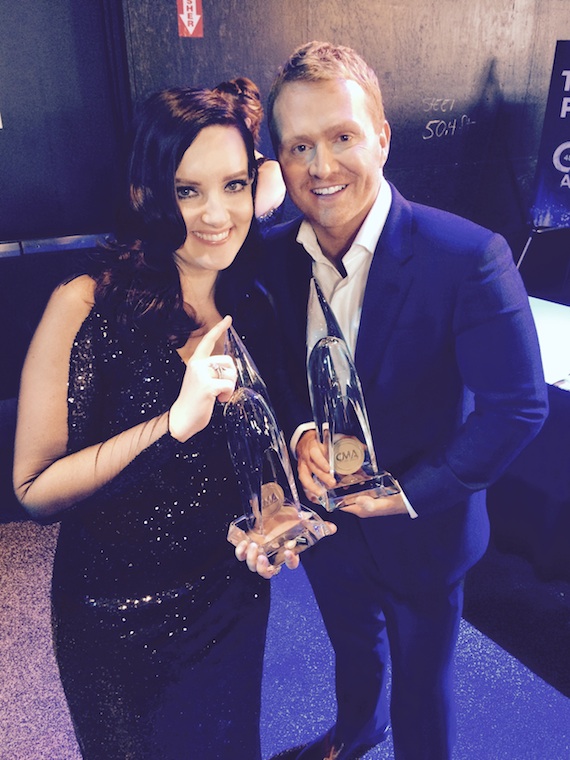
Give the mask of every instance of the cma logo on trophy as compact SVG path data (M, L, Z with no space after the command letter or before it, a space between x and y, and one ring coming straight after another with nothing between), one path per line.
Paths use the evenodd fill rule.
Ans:
M365 457L365 447L357 438L349 436L336 441L333 446L334 450L333 456L335 464L335 471L343 475L352 474L358 471L364 463Z

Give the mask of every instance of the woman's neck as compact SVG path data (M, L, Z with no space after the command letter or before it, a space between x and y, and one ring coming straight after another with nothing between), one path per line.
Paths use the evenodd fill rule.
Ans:
M185 307L200 326L191 333L186 344L177 351L186 364L202 337L216 324L222 319L215 302L215 286L218 273L206 271L202 272L185 272L179 265L179 273L182 295ZM223 353L225 340L221 339L216 347L216 352Z
M182 295L184 304L195 312L199 320L203 322L202 313L211 311L212 307L215 307L215 300L214 296L217 277L217 272L206 271L198 273L194 271L190 272L186 272L179 265L179 275Z

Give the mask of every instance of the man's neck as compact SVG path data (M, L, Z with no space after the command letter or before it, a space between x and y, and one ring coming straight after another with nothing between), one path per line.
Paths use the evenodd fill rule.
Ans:
M355 224L351 224L350 229L332 230L312 225L321 250L324 255L339 271L343 271L342 259L354 242L363 220L361 220Z
M328 248L321 240L321 238L318 238L319 244L324 255L335 267L341 274L345 271L342 260L347 251L349 250L351 243L343 246L337 250Z
M360 240L362 230L363 237L361 241L366 248L372 252L375 248L391 206L392 194L388 183L382 181L377 195L370 206L345 224L337 227L328 227L310 223L320 248L324 256L342 273L342 260L357 238ZM370 215L374 208L374 215Z

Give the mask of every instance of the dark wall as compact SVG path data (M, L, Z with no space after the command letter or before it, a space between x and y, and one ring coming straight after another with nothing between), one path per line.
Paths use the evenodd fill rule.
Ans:
M0 0L0 111L3 127L0 131L0 241L53 237L108 231L114 223L119 162L119 146L129 100L125 61L121 65L122 19L120 2L111 0L36 0L32 3Z
M408 197L453 210L504 233L518 251L526 237L528 212L532 198L534 173L556 39L570 39L569 0L351 0L203 0L203 39L179 38L176 0L34 0L33 4L0 0L0 226L0 241L103 232L113 229L118 185L121 177L122 139L130 108L130 96L140 98L161 87L174 84L211 85L240 73L253 77L265 97L276 69L296 45L316 37L354 46L378 70L394 137L386 173ZM271 152L266 132L261 149Z
M392 147L386 173L409 198L454 210L505 234L516 250L524 244L538 150L556 40L570 38L569 0L351 0L203 0L203 39L179 38L175 0L123 0L132 92L139 98L158 88L172 84L211 85L242 72L253 78L266 97L274 72L296 45L315 38L353 46L372 64L380 77L393 134ZM271 150L265 137L264 149Z

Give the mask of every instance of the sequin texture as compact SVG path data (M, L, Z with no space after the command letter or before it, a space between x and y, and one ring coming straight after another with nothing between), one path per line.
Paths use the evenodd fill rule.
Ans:
M243 757L259 756L256 720L261 664L268 607L269 584L236 561L226 535L229 522L241 513L240 499L227 449L221 405L217 404L210 425L183 445L166 434L145 450L112 481L63 516L55 562L53 586L54 636L62 680L85 758L230 757L243 742ZM137 330L118 329L95 307L83 324L75 340L70 363L68 398L69 451L74 451L99 442L167 410L178 394L186 366L167 344L157 346ZM220 684L212 687L215 672Z

